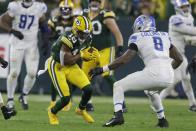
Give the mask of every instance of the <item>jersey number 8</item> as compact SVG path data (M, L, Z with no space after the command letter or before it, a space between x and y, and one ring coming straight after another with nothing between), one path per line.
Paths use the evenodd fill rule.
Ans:
M20 15L20 19L19 28L24 29L27 27L27 29L30 29L34 21L34 16L32 15ZM28 25L27 24L28 19L30 19L30 21Z
M154 48L159 51L163 51L163 46L162 39L159 37L152 37L153 39L154 44Z

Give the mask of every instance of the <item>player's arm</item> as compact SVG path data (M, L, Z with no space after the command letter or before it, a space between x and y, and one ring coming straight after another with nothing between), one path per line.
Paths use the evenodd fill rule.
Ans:
M137 53L138 49L136 44L132 43L129 45L129 49L122 55L116 59L111 63L110 64L103 67L97 67L91 70L90 69L89 75L93 77L97 75L102 74L104 72L111 70L113 70L127 63L135 57Z
M123 49L123 38L119 28L114 18L112 18L116 16L112 13L114 12L109 12L107 13L109 14L105 13L106 16L103 22L112 33L114 35L116 42L116 54L119 58L120 55L122 55Z
M174 45L171 44L171 46L169 52L170 50L169 54L170 52L170 57L173 59L172 64L173 69L175 69L179 67L183 61L183 57L182 56Z
M76 63L81 57L80 58L80 54L73 55L70 49L67 45L63 44L65 45L62 45L60 53L60 61L61 65L64 65L62 66L67 65L72 65Z
M191 45L194 46L196 46L196 36L191 36L185 35L187 36L184 36L186 42Z
M5 30L10 33L11 33L15 36L21 40L21 38L22 40L24 36L23 35L20 31L15 31L17 30L12 29L12 23L11 25L13 18L14 20L14 18L10 16L8 12L3 13L0 17L0 28L4 29Z

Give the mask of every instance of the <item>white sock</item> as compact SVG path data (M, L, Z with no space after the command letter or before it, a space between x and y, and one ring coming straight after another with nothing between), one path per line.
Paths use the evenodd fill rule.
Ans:
M3 99L0 91L0 105L3 105L4 104Z
M114 82L113 96L114 110L115 112L119 112L117 111L122 110L123 103L124 99L124 91L122 87L118 86L117 87L115 83Z
M148 96L151 102L151 103L155 110L157 115L158 119L165 118L164 111L164 110L161 99L158 93L152 92L154 91L149 91L147 96Z
M195 104L196 104L196 102L192 87L191 83L189 82L191 81L186 80L184 81L182 81L182 85L185 93L187 97L189 102L189 106L191 106Z
M17 83L17 77L12 77L10 74L7 79L7 94L8 98L14 98L14 95Z
M29 76L31 75L26 75L24 82L24 86L23 91L24 94L29 94L30 90L31 90L35 82L36 78L34 77Z

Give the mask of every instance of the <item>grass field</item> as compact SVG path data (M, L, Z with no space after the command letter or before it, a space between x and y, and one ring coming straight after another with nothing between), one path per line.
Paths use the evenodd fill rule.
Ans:
M196 131L196 112L189 112L187 106L187 100L165 100L164 102L166 113L167 118L170 124L170 127L166 129L161 129L154 127L157 122L156 116L149 107L149 102L147 98L127 98L126 100L128 108L128 113L124 115L126 121L124 125L110 128L103 128L101 125L112 117L113 110L112 99L111 97L94 97L93 101L95 104L95 112L92 113L92 115L96 121L94 124L89 124L85 123L81 117L76 115L74 111L79 101L79 97L74 97L74 103L71 110L68 112L61 112L58 114L60 122L60 125L56 126L51 126L48 122L48 118L46 109L50 100L49 96L31 95L29 98L30 110L26 111L22 110L18 102L16 102L16 109L18 110L18 114L10 120L5 121L2 117L2 114L0 117L0 131L164 131L162 130L171 131Z

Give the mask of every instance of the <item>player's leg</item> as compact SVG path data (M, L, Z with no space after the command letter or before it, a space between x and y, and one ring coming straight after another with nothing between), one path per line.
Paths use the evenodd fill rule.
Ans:
M7 79L7 93L8 99L7 106L10 108L14 108L14 94L17 83L17 79L21 69L22 61L23 63L24 50L20 49L21 50L16 49L12 46L11 45L10 52L10 72Z
M82 69L83 71L86 75L90 81L92 81L91 78L88 73L89 73L90 69L96 68L95 67L99 64L94 62L94 61L83 61L82 64ZM90 100L87 105L86 110L89 111L94 111L94 106L93 108L92 100Z
M107 48L100 51L100 65L101 67L107 65L112 62L114 61L115 57L115 48L113 47L109 47L111 48ZM115 79L114 73L113 71L110 71L103 73L103 75L102 75L105 80L107 81L111 88L113 88L114 83L116 82L116 77ZM124 113L127 112L127 107L126 109L125 100L123 103L123 111Z
M82 115L86 122L91 123L95 122L94 121L94 120L86 111L86 107L88 102L91 98L92 94L92 88L90 83L87 77L83 71L81 70L77 64L73 65L73 66L69 68L69 74L67 76L67 80L72 84L78 87L82 90L82 97L80 102L79 105L78 109L76 109L76 113L80 115Z
M22 107L25 111L26 110L28 109L27 96L32 88L35 82L36 78L36 76L38 68L39 60L39 53L38 49L36 45L35 45L31 47L26 49L25 52L25 61L27 72L27 73L24 80L24 86L20 97L19 98L20 103L21 101Z
M158 122L157 126L160 127L168 127L169 125L169 124L166 119L165 116L164 111L164 107L163 107L161 99L159 93L158 95L158 91L151 91L145 90L144 92L148 97L151 102L151 103L153 107L153 112L154 110L157 115L158 121Z
M57 92L55 88L53 83L50 84L51 96L51 101L49 106L48 109L54 106L56 101L57 93Z
M60 64L55 62L54 60L50 59L48 65L48 71L51 79L60 97L60 99L56 102L54 106L49 109L48 108L48 112L50 123L51 124L55 125L59 124L59 122L56 114L61 110L62 110L64 106L68 105L68 104L70 100L70 94L68 85L66 79L66 73L63 69Z
M190 74L186 72L186 67L187 69L188 63L187 59L184 55L183 59L182 72L182 86L187 97L189 102L189 110L192 111L196 111L196 102L192 86L190 79L191 80Z

